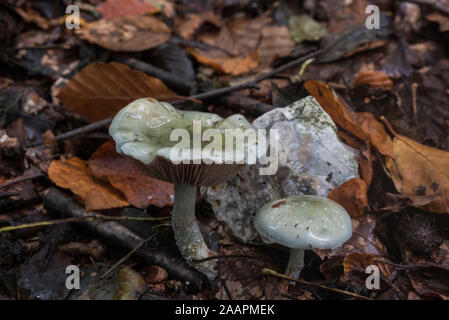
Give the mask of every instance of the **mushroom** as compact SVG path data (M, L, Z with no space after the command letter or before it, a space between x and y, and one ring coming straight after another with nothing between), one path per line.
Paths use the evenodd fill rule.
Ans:
M209 153L205 154L201 152L205 142L195 142L195 138L204 138L207 129L216 129L206 137L221 147L229 145L225 133L225 129L240 129L244 131L254 127L241 115L234 115L224 119L215 114L201 112L177 110L169 104L150 98L142 98L134 101L119 111L113 120L109 129L109 134L115 139L117 152L135 160L147 174L154 178L175 184L174 190L174 203L172 215L172 223L176 241L182 255L188 263L212 279L216 274L215 268L216 263L211 260L200 262L194 261L209 257L213 255L205 243L197 223L195 215L195 203L198 186L213 186L224 182L232 177L247 163L245 155L249 147L254 147L247 139L239 142L232 140L232 151L225 148L225 152L218 152L214 149ZM172 152L180 137L184 140L183 133L188 133L190 139L185 147L187 152ZM180 133L174 129L186 129ZM173 155L177 157L176 161L172 161ZM243 161L238 161L239 157L243 157ZM200 133L196 128L200 127Z
M290 256L287 268L285 273L294 278L298 278L304 266L304 249L333 249L339 247L351 237L352 233L352 225L350 217L344 208L337 203L327 198L313 195L295 195L274 201L266 204L257 211L254 222L256 230L258 231L265 242L272 243L276 243L290 248Z

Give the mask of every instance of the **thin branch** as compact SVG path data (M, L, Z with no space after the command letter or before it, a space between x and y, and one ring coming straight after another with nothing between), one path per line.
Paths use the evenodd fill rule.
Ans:
M105 278L109 274L115 269L127 260L139 249L146 243L152 239L154 237L152 236L142 241L138 244L138 245L124 256L111 267L108 271L103 274L100 278L101 279Z
M93 214L89 216L76 217L58 220L43 221L34 223L24 224L13 226L9 226L0 228L0 234L4 232L8 232L16 230L37 227L54 225L66 223L70 223L84 221L89 221L101 219L102 220L107 220L120 221L124 220L143 221L158 221L167 220L171 217L159 217L151 218L141 217L119 216L121 217L108 216L100 214Z
M262 270L263 274L272 276L287 280L292 281L308 286L310 286L326 290L345 295L355 298L365 300L374 300L374 299L347 291L339 289L327 287L323 285L306 281L304 280L296 279L277 272L273 270L268 268L265 268Z
M25 181L34 179L39 178L44 176L44 174L43 173L39 171L39 172L30 173L29 175L22 176L15 178L11 179L0 185L0 189L1 189L20 183Z

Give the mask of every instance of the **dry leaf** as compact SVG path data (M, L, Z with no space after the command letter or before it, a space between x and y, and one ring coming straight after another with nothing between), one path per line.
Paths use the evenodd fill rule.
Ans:
M152 14L157 13L161 11L161 9L154 6L151 0L108 0L98 6L98 11L102 14L103 18L108 19L119 17L127 15L143 14L147 13Z
M86 24L80 29L76 30L76 34L82 39L98 45L113 51L117 51L138 52L150 49L166 42L170 38L171 30L165 23L153 16L149 15L128 15L130 16L119 17L112 19L103 19Z
M114 142L111 140L101 146L90 158L88 162L90 168L95 176L107 178L112 186L122 192L129 203L138 208L143 209L151 205L161 207L173 205L174 189L172 184L151 178L131 160L120 155L116 152Z
M392 155L393 151L393 145L390 137L385 130L382 124L375 119L374 115L368 112L355 112L344 106L343 101L325 84L323 82L311 80L306 82L305 87L310 94L313 95L323 108L331 117L334 122L344 129L350 132L362 140L368 139L373 146L383 155Z
M365 27L365 21L368 15L365 13L366 9L369 4L366 0L346 1L324 0L320 0L320 6L324 8L329 18L329 24L327 30L331 33L337 33L344 32L352 27L364 25Z
M190 51L199 62L209 66L219 71L235 75L239 75L247 73L257 67L260 61L263 66L268 65L276 58L285 56L291 53L294 47L293 41L287 28L274 25L273 20L265 15L255 19L237 18L230 20L220 30L218 34L214 33L206 34L199 37L199 40L213 47L210 50L190 49Z
M124 207L129 205L121 193L114 189L106 182L94 177L86 162L76 157L74 157L66 161L55 160L51 164L48 170L49 177L54 183L60 187L69 189L83 200L87 211Z
M370 87L392 90L394 85L392 80L384 73L376 71L370 71L363 71L358 73L355 78L353 83L353 87L366 84L372 86Z
M397 190L404 195L419 196L436 194L441 193L443 199L434 201L430 204L423 207L431 212L445 213L449 213L449 153L441 150L426 146L406 137L400 135L396 135L393 141L393 153L392 157L387 157L385 165L390 172L394 183Z
M365 254L370 254L380 256L384 256L387 254L387 250L384 245L376 235L374 232L376 225L376 219L370 214L366 214L360 218L352 218L353 234L351 238L343 245L339 248L332 250L313 250L323 259L326 257L344 257L352 253L357 252Z
M365 183L362 179L358 178L354 178L348 181L347 181L339 186L328 194L328 198L335 201L344 207L349 214L353 218L357 218L363 216L366 208L368 208L367 188Z
M220 17L214 13L210 11L199 14L197 13L191 13L186 15L183 18L175 17L175 29L176 33L180 35L181 37L186 39L193 40L195 34L206 21L220 28Z
M168 274L166 270L156 265L150 265L144 268L144 279L146 283L151 284L160 283L168 279Z
M108 64L100 63L94 63L88 66L75 75L61 91L57 96L65 106L75 113L82 115L91 121L96 121L114 116L119 110L129 103L136 99L146 97L152 97L158 99L168 99L178 97L175 93L165 86L163 82L156 78L144 74L138 71L131 69L125 65L113 62Z
M376 255L359 253L349 253L344 259L343 264L344 270L344 274L341 278L343 282L354 282L359 283L365 285L366 279L368 275L366 272L366 268L371 265L376 266L379 268L381 279L384 281L388 281L388 284L392 284L394 279L396 278L397 273L395 269L391 264L380 262L381 261L388 261L388 259Z

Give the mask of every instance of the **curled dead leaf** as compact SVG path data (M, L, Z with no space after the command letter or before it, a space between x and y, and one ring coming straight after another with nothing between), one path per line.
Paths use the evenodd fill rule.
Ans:
M161 9L153 5L151 0L146 0L142 1L138 0L108 0L98 5L98 10L102 15L106 19L110 19L127 15L140 14L144 14L146 13L153 14L157 13L161 11Z
M51 164L48 170L49 178L57 185L63 188L69 189L83 200L87 211L115 208L128 206L129 204L124 198L122 194L110 186L108 182L94 177L86 162L76 157L74 157L66 161L55 160Z
M360 139L364 140L368 139L373 146L383 155L393 155L393 145L390 137L385 130L383 125L375 119L374 115L368 112L355 112L345 106L342 100L323 82L311 80L306 82L304 86L309 93L314 96L323 108L331 117L334 122L344 129L350 132Z
M172 205L174 197L174 188L172 184L152 178L148 175L131 160L124 157L116 152L114 141L110 140L101 146L90 158L88 162L93 174L98 177L107 178L112 186L123 193L129 203L138 208L144 209L151 205L162 207Z
M358 178L354 178L348 181L347 181L332 191L328 194L328 198L333 200L340 204L347 210L351 217L356 218L363 216L366 208L368 208L367 188L365 183L362 179Z
M397 134L393 141L393 153L391 157L387 157L385 165L390 173L396 188L402 195L419 196L441 194L442 198L422 207L432 212L445 213L449 213L449 152L426 146L406 137Z

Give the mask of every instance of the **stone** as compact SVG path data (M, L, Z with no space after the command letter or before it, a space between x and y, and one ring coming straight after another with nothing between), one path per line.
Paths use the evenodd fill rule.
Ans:
M278 129L279 158L277 171L271 175L261 175L259 169L263 166L259 163L244 168L235 177L220 185L211 187L203 187L202 192L205 199L211 206L218 220L224 222L236 238L243 242L256 244L263 243L253 225L253 218L256 211L266 203L286 196L303 194L325 196L332 190L348 180L358 177L358 169L357 152L340 141L336 133L338 129L330 117L313 97L309 96L286 107L273 109L253 121L253 126L259 129Z

